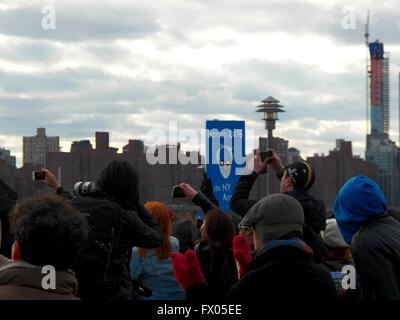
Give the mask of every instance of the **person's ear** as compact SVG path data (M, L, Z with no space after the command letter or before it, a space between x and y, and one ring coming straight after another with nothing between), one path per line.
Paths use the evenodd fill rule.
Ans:
M11 255L12 260L21 260L21 257L20 246L18 242L19 241L14 241L12 248L12 257Z
M293 187L292 181L290 177L286 177L284 182L286 187Z
M262 247L263 245L263 244L258 234L254 228L252 226L251 230L252 232L253 242L255 250L256 250Z

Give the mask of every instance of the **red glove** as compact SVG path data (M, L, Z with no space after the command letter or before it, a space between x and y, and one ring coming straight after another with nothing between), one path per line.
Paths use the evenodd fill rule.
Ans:
M196 254L193 250L187 250L185 255L178 253L171 253L170 255L172 260L173 270L177 281L184 290L185 290L193 284L199 282L206 283Z
M245 237L241 235L238 235L234 237L233 242L233 251L234 257L236 261L239 266L239 272L240 278L242 278L246 272L247 266L252 260L249 242L248 241Z

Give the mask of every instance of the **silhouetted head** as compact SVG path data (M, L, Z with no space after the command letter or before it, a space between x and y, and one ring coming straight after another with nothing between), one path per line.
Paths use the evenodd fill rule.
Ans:
M117 202L122 208L130 210L134 209L139 199L138 184L138 177L136 171L131 164L126 161L118 160L113 160L106 165L101 171L95 184L98 191L106 194L111 197L113 201Z
M208 241L208 243L211 247L215 245L227 248L231 248L234 235L234 227L232 222L229 216L225 213L218 209L213 209L208 212L205 218L204 223L202 227L202 235L203 239Z
M81 214L67 202L56 195L45 194L31 197L18 204L11 216L11 224L15 239L12 256L14 260L22 260L38 266L50 265L54 266L57 270L65 270L70 268L74 262L81 248L84 246L87 239L87 231L86 224Z

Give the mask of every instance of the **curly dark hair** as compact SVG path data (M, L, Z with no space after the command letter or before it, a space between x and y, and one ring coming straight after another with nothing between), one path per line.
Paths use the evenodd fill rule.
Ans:
M87 239L88 234L86 222L80 213L67 202L58 196L49 194L40 194L26 199L21 203L17 205L11 215L11 229L20 248L21 259L29 263L40 266L49 265L53 266L58 270L66 270L70 268Z

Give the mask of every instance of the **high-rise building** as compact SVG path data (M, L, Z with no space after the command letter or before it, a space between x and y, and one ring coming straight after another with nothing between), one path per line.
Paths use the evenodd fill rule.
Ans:
M399 149L394 142L389 139L388 136L380 136L368 135L367 139L366 160L377 165L378 171L378 183L382 189L385 195L385 197L389 205L394 206L400 206L400 181L399 162L400 156Z
M11 155L11 151L4 148L0 148L0 160L6 161L6 162L15 167L16 165L16 157Z
M389 119L390 115L389 100L389 57L387 53L385 53L383 43L377 41L369 43L370 59L370 77L371 125L371 134L389 134Z
M59 136L51 137L46 136L45 128L38 128L36 136L27 137L23 137L23 164L31 164L34 166L46 166L46 153L51 152L59 152Z
M382 189L389 205L396 206L400 204L400 184L399 179L400 175L399 156L400 158L399 150L395 143L389 137L390 109L389 100L390 100L389 81L389 55L385 52L383 43L376 41L369 44L370 62L370 83L369 92L371 121L370 123L371 127L370 134L367 135L365 156L366 160L376 165L378 169L378 183Z

